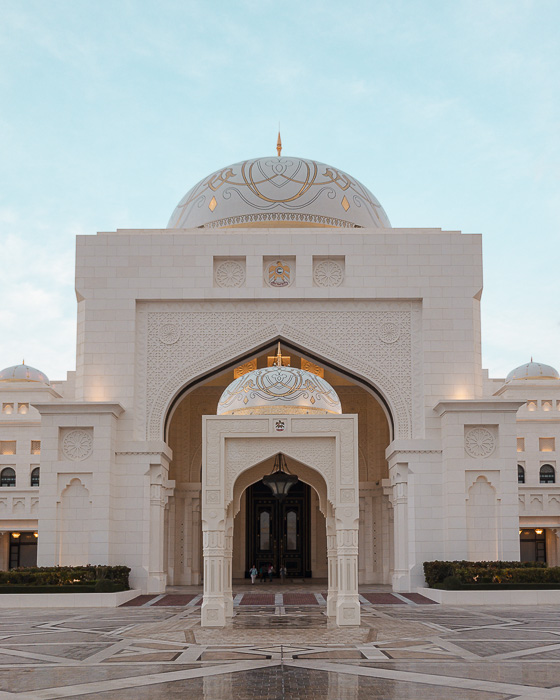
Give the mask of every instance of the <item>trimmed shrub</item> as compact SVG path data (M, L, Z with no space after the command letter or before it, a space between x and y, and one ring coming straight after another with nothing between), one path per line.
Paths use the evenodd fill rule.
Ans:
M458 590L461 588L462 584L461 580L456 576L449 576L444 579L443 584L443 589L450 590Z
M484 562L456 561L450 562L440 561L424 562L424 570L426 581L429 587L445 587L448 579L453 579L453 585L457 585L457 580L461 586L510 583L519 584L560 583L560 567L548 568L545 562L506 562L502 561Z
M95 593L102 593L115 592L125 590L120 582L107 579L99 579L95 585Z
M119 590L129 590L129 578L130 568L125 566L98 566L88 565L80 567L33 567L13 569L8 571L0 571L0 585L23 585L32 587L39 586L67 586L88 584L93 587L100 580L106 580L119 585Z

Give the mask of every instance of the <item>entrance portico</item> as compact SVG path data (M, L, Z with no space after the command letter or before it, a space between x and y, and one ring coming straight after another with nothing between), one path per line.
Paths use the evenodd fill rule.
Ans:
M202 607L202 626L224 626L233 613L233 600L231 592L234 518L240 507L241 496L247 487L265 476L267 467L261 463L280 452L298 463L297 473L300 479L311 486L318 494L320 511L325 515L327 532L328 580L327 613L340 625L358 625L360 621L358 590L358 534L359 512L357 430L357 415L287 414L241 415L204 416L203 421L202 518L204 569L204 597Z

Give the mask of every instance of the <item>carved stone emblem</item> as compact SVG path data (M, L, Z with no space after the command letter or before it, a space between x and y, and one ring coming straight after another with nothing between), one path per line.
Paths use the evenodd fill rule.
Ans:
M268 266L268 284L273 287L286 287L290 285L291 279L291 270L290 265L281 260L277 260Z
M62 451L65 457L72 461L83 461L91 455L93 450L93 438L91 432L81 429L78 429L69 431L64 437L62 443Z
M174 344L179 340L181 332L180 333L180 328L178 325L171 323L163 324L159 330L158 336L160 341L166 345L170 345Z
M378 332L380 340L385 343L390 344L394 343L399 339L400 335L400 331L399 326L395 323L390 322L386 322L381 325Z
M480 426L470 429L465 436L465 450L472 458L485 458L489 456L494 452L495 446L495 439L491 432L486 428Z
M215 282L218 287L230 288L241 287L245 282L246 274L245 269L242 263L236 260L227 260L222 262L216 267L215 274Z
M344 271L341 263L334 260L324 260L317 263L314 268L313 275L313 279L315 284L320 287L337 287L342 284L344 277Z
M278 432L284 432L285 430L285 421L281 420L277 420L275 423L275 431Z

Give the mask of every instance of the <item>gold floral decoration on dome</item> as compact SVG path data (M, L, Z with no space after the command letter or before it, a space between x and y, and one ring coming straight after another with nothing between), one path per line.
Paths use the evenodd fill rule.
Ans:
M171 218L167 228L214 227L227 227L251 224L257 222L304 222L308 225L316 225L342 227L359 227L368 226L386 228L392 227L383 208L370 191L357 180L341 170L314 160L279 155L247 160L223 168L200 181L180 201ZM222 217L228 208L229 216L218 219L202 217L202 208L212 213L217 209ZM281 140L277 147L281 153Z

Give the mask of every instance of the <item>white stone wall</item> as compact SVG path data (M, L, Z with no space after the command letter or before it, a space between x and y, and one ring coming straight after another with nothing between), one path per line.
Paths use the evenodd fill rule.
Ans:
M430 230L351 231L289 229L280 231L234 229L217 232L124 231L78 238L76 286L80 300L76 391L79 400L117 400L129 410L134 402L135 367L131 361L135 347L136 299L202 301L285 300L293 310L303 311L301 302L321 301L322 311L336 311L337 303L346 300L422 300L422 314L413 320L413 343L408 347L409 387L393 387L371 345L377 330L361 323L362 334L356 336L356 371L373 374L391 399L395 412L404 411L399 426L401 437L423 436L426 430L437 431L438 424L429 411L440 398L473 398L481 393L478 302L475 298L481 289L480 236ZM263 282L262 259L267 256L295 256L296 281L287 288L270 288ZM241 287L218 287L214 275L214 256L245 258L245 278ZM314 256L344 258L344 280L336 287L317 287L313 275ZM322 331L322 340L343 363L353 364L336 352L340 342L347 343L348 329L334 322ZM136 438L145 437L147 415L136 426ZM137 386L135 413L142 414L143 393ZM393 334L380 326L394 321L380 319L378 330L388 342ZM143 362L143 348L137 348L137 361ZM128 415L121 425L128 430ZM236 350L232 341L230 354Z
M41 486L39 492L39 562L53 563L82 550L92 562L127 563L145 590L164 587L168 568L175 581L198 583L197 559L200 486L191 473L198 468L196 448L187 465L175 470L164 432L166 413L177 394L187 385L279 337L376 388L385 399L395 422L385 460L377 454L381 438L367 416L370 410L347 392L345 412L357 402L361 433L371 433L374 447L360 457L360 581L393 581L397 587L421 583L421 563L427 559L489 556L495 549L500 558L516 558L520 509L526 525L560 526L560 488L538 484L538 467L545 461L558 468L557 454L539 452L538 437L555 437L558 451L560 393L555 385L524 386L526 396L487 379L482 387L479 304L482 280L481 237L437 230L229 229L218 231L123 231L78 237L76 280L78 300L77 370L52 394L41 393L31 401L41 405ZM36 460L18 447L36 438L39 414L29 413L35 422L0 421L0 434L17 440L18 489ZM62 493L77 478L84 510L90 509L87 544L72 534L72 507L64 505ZM61 450L65 434L77 429L92 435L92 453L82 460L69 460ZM286 288L268 287L263 266L269 257L290 259L293 278ZM491 454L475 456L466 447L470 430L486 429L494 444ZM318 265L331 261L338 269L331 282L317 273ZM536 412L520 407L516 426L514 401L537 400ZM218 270L225 261L234 262L239 273L225 278ZM517 461L526 466L526 486L517 489ZM33 527L31 495L25 493L25 521ZM103 403L119 404L124 410L96 410ZM525 437L525 452L516 452L515 437ZM497 534L478 546L481 532ZM552 411L543 411L542 400L553 400ZM0 512L0 530L11 524ZM14 400L26 400L20 386ZM58 413L48 407L53 402L60 404Z

